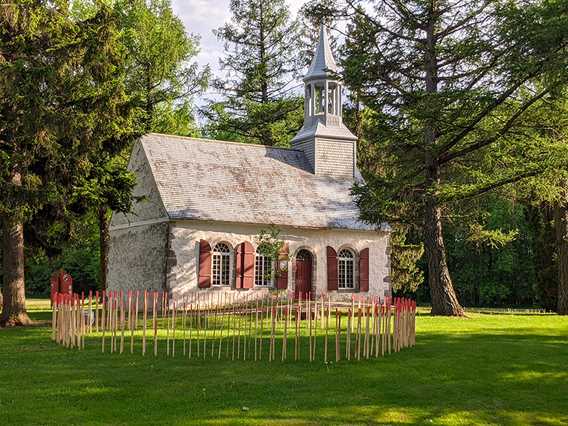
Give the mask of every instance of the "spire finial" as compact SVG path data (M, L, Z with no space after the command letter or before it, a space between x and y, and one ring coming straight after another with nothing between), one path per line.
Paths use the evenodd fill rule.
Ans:
M304 81L313 79L330 77L332 73L337 73L337 68L330 45L326 27L322 21L320 24L319 38L317 47L312 62L308 71L304 78Z

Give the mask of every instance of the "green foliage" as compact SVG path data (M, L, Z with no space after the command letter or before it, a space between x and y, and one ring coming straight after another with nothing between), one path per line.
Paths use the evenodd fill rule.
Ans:
M43 218L37 215L47 205L64 217L77 180L89 174L96 167L95 154L100 152L110 133L122 128L130 128L130 110L124 84L123 52L119 43L116 17L108 7L100 5L89 19L71 19L66 1L50 2L49 8L45 2L23 1L3 8L0 38L0 190L4 196L0 201L0 213L27 220ZM21 177L21 185L14 179L15 175Z
M258 247L258 251L264 256L268 257L275 260L278 259L280 252L284 245L284 242L280 238L281 230L274 226L269 227L271 228L265 229L261 229L258 234L256 238L256 242Z
M64 248L62 254L56 258L50 259L44 255L33 256L27 259L26 264L26 289L27 295L34 296L49 296L50 292L50 278L53 273L59 269L63 269L71 275L73 279L73 287L75 292L80 293L83 291L87 294L90 289L94 291L99 289L99 261L98 242L93 241L84 244Z
M275 226L271 226L267 229L261 229L256 237L257 249L259 253L275 262L279 260L281 251L284 246L284 241L280 239L281 230ZM264 278L270 279L279 277L281 273L287 273L278 267L272 269L269 276Z
M152 131L159 133L168 134L191 137L200 137L200 130L195 121L193 114L193 109L189 101L178 104L174 104L173 102L163 103L157 106L154 111L154 115L152 123Z
M185 134L189 133L193 122L190 104L192 97L200 93L206 88L210 72L208 67L201 69L194 60L199 51L199 37L192 35L188 35L181 20L174 14L169 0L116 0L115 8L121 16L122 41L126 47L128 62L128 76L126 84L141 115L141 133L178 130Z
M294 94L296 73L300 68L300 58L298 54L300 43L300 35L298 23L291 20L288 5L282 0L271 1L257 0L233 0L231 4L232 20L216 31L218 38L224 41L226 54L221 61L221 66L226 75L213 81L213 87L222 94L224 100L211 102L202 112L209 121L206 130L207 135L212 137L260 143L266 145L288 146L290 140L301 126L303 117L303 99Z
M418 267L418 262L424 254L424 248L422 244L412 244L407 241L408 231L401 226L395 226L391 234L391 239L390 243L391 247L391 280L392 288L395 292L405 294L414 293L422 283L424 279L424 272Z

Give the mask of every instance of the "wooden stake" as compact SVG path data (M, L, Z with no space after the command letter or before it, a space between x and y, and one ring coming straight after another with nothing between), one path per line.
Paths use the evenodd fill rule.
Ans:
M143 357L146 353L146 343L147 321L147 312L148 308L147 299L147 291L145 288L143 296L144 299L143 302L144 313L143 311L143 332L142 351Z
M313 352L312 331L312 311L311 296L308 292L307 305L307 311L309 331L309 336L308 334L309 342L309 362L313 361Z
M339 362L341 357L340 345L341 329L341 317L338 308L336 308L336 331L335 342L336 362Z
M364 315L365 325L365 329L363 339L363 354L362 356L367 359L369 358L369 342L370 314L370 310L368 306L365 306L363 314Z
M128 291L128 316L129 320L128 322L130 330L130 354L134 353L134 323L133 319L132 298L132 291Z
M352 321L353 323L352 318L353 312L350 308L348 311L347 325L346 342L346 358L349 362L351 355L351 345Z
M93 295L92 290L89 290L88 301L88 310L89 314L88 321L88 333L92 335L92 328L94 316L94 313L92 309L92 297Z
M124 350L125 334L125 317L124 300L123 293L121 290L120 295L120 324L121 328L120 347L120 354L122 354Z
M158 349L157 344L157 314L156 309L157 311L157 306L158 292L154 290L153 295L153 308L152 313L153 335L153 347L154 355L156 358Z
M177 314L176 303L175 298L172 303L173 303L173 307L172 320L173 324L172 337L172 357L175 357L176 336L176 326Z
M285 361L287 357L287 344L288 322L288 318L290 314L290 306L286 304L284 320L283 322L284 324L284 330L282 348L282 361Z
M327 365L328 359L328 338L329 318L329 312L327 312L323 311L322 315L322 319L325 318L325 322L324 326L325 330L324 345L324 361ZM323 300L322 299L322 308L324 304Z
M391 326L391 319L392 315L391 310L391 302L388 298L387 301L387 337L388 353L391 354L392 345Z
M258 357L258 338L259 308L258 298L257 298L255 303L256 307L255 312L255 325L254 332L255 336L254 343L254 360L257 361Z
M105 313L107 301L106 303L105 291L103 289L102 294L102 310L101 319L102 339L102 351L104 354L105 350L105 323L106 311Z
M99 331L99 293L97 290L95 293L95 317L94 315L95 332L98 333Z
M134 319L134 330L137 330L138 326L138 322L139 302L139 295L140 291L138 290L136 290L135 295L135 300Z

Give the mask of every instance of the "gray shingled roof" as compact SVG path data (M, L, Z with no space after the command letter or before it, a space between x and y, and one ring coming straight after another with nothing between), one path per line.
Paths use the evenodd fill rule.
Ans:
M190 219L283 225L316 228L337 228L363 230L371 230L375 228L358 221L358 210L350 194L351 182L313 175L303 151L247 144L152 134L148 134L140 140L148 160L166 210L171 219Z

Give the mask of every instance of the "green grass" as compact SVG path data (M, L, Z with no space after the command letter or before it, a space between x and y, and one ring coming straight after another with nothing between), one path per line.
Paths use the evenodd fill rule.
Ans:
M292 362L212 361L143 357L139 354L102 354L99 347L92 346L83 352L61 348L50 340L50 329L44 326L25 329L0 330L0 425L39 424L323 424L524 424L557 425L568 424L568 319L552 315L503 315L471 314L469 319L438 318L422 315L417 320L417 347L377 360L334 364ZM50 320L44 303L33 301L31 313L34 319Z

